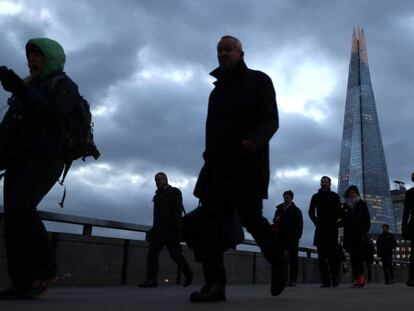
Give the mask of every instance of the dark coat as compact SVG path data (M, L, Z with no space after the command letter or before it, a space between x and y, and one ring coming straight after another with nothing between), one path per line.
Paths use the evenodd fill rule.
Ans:
M206 124L206 135L205 150L203 154L205 162L198 179L194 192L195 196L200 198L208 192L220 196L233 196L238 197L248 195L267 199L269 179L269 141L278 128L278 113L275 93L271 79L262 72L248 69L243 61L239 66L230 73L224 75L219 67L210 74L216 78L215 87L211 93L209 99L208 112ZM252 139L256 146L256 151L251 151L242 145L242 140Z
M281 239L283 244L288 246L291 245L297 245L302 235L303 229L303 219L301 210L292 202L292 203L286 210L283 203L277 206L274 216L273 223L277 225L279 235ZM276 217L280 217L278 221Z
M356 247L360 248L364 246L368 247L369 238L368 234L370 227L370 216L369 212L368 207L365 201L359 200L352 209L348 204L343 204L342 208L343 208L342 220L341 224L344 228L343 245L344 249L348 252L351 252L352 249Z
M153 225L150 235L156 236L165 241L170 240L176 240L180 238L182 226L181 221L181 217L184 210L181 191L177 188L167 185L165 188L157 190L153 200L154 204L153 221Z
M397 245L396 239L395 238L393 234L389 232L385 233L383 232L378 236L376 244L377 246L377 253L379 257L386 257L392 255L393 250Z
M405 195L405 199L403 215L402 220L402 231L404 238L411 240L414 239L414 188L410 188L412 189L407 190Z
M340 217L342 212L340 199L337 193L330 191L325 192L319 189L319 191L312 196L308 213L310 218L315 226L314 245L319 246L332 246L337 247L338 235L338 226L337 222Z
M67 143L67 124L68 120L75 108L75 104L79 102L80 98L77 85L68 77L62 71L48 76L29 86L25 92L18 96L14 94L9 100L9 108L0 125L0 138L2 146L6 145L9 153L7 157L12 159L13 162L24 161L31 158L45 157L52 158L62 158L64 154ZM63 76L52 88L51 81L57 76ZM4 136L7 136L8 142L4 141Z

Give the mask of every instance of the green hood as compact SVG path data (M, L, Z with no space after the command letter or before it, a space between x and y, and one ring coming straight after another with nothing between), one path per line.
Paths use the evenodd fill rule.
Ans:
M27 48L29 44L36 45L44 54L46 59L46 63L43 71L41 76L43 77L55 72L59 72L63 71L66 58L63 47L57 42L51 39L45 38L33 38L28 41L26 45L26 55L27 53Z

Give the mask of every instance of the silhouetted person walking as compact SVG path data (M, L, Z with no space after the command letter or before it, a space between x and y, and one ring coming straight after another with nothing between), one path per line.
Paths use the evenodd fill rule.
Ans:
M402 232L405 239L410 240L411 248L410 256L409 275L409 280L407 281L407 285L414 288L414 187L406 191L404 209L402 221ZM411 175L411 179L414 183L414 172Z
M73 112L80 99L77 85L64 73L65 55L63 48L58 42L47 38L36 38L28 41L26 45L26 55L30 76L23 80L7 67L0 67L0 78L3 89L13 94L8 102L9 108L0 126L0 167L5 170L4 185L5 246L9 277L12 282L10 287L0 292L0 299L36 298L44 295L49 287L56 279L56 260L45 228L36 207L57 181L62 173L67 155L69 126Z
M230 36L223 36L216 47L219 67L210 74L217 79L209 98L208 112L206 124L206 135L205 150L203 155L205 163L201 171L193 194L201 200L201 230L203 236L198 249L194 249L197 258L202 262L205 279L205 285L198 291L191 294L190 298L191 302L203 302L225 300L226 275L223 263L222 228L226 220L234 216L236 209L244 227L250 232L258 244L267 260L272 264L272 274L271 291L272 295L279 295L283 290L287 282L286 264L281 244L271 230L269 222L262 215L262 200L267 198L269 178L269 141L278 128L278 114L275 93L271 79L262 72L248 69L243 59L244 54L241 43L238 39Z
M384 273L385 285L389 285L393 283L394 274L393 271L393 250L397 245L396 239L393 234L389 232L389 224L383 224L382 227L383 232L378 236L376 244L377 246L377 254L381 259L383 267Z
M294 196L293 192L289 190L284 192L283 195L284 203L277 205L273 221L276 227L277 234L278 234L282 243L284 250L288 252L289 256L289 281L287 286L292 287L296 286L298 271L298 255L299 241L302 235L303 229L303 219L301 210L297 207L293 201Z
M352 269L352 287L359 288L365 286L366 280L363 267L364 257L364 251L368 246L369 238L368 234L370 226L370 217L368 208L366 202L361 199L357 186L351 184L345 193L345 202L343 205L342 223L344 228L343 245L345 250L350 253Z
M169 185L167 176L164 172L160 172L155 175L155 181L157 189L153 199L154 207L153 226L147 234L147 238L149 242L149 248L147 258L147 266L146 281L137 285L143 288L157 286L157 278L159 267L159 255L163 247L166 246L171 258L177 263L178 267L183 273L185 277L184 287L192 284L192 272L187 262L182 253L180 242L181 233L182 233L181 217L183 210L182 195L179 189Z
M340 263L337 249L338 239L338 229L337 222L340 217L342 212L340 199L337 193L330 191L331 179L327 176L323 176L320 183L321 187L318 192L313 195L311 200L308 214L315 226L314 244L317 248L318 256L318 261L321 277L322 284L321 287L337 287L339 283L339 273Z

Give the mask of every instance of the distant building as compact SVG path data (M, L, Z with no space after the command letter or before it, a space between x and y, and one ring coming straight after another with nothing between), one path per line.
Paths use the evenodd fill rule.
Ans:
M401 228L402 218L404 206L405 196L406 190L404 182L396 181L394 181L396 188L397 189L391 190L391 198L393 206L394 213L395 219L395 226L396 230L395 233L400 233L402 232Z
M349 185L356 185L359 189L363 198L368 204L371 217L371 233L382 233L381 224L388 223L391 232L395 232L395 221L390 193L390 186L380 129L370 75L366 45L363 29L353 30L351 56L349 70L341 149L340 160L338 192L342 198Z

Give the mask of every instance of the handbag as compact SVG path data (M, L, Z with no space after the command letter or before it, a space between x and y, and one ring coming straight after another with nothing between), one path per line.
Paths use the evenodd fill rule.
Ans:
M182 219L183 236L183 240L189 248L194 250L201 242L202 227L201 224L203 220L202 218L203 216L202 209L203 207L201 202L199 202L199 205L193 210L185 215ZM221 241L223 252L231 248L235 248L239 244L244 241L244 237L245 239L243 228L240 220L236 213L231 216L225 218L223 222L222 233L222 237Z

